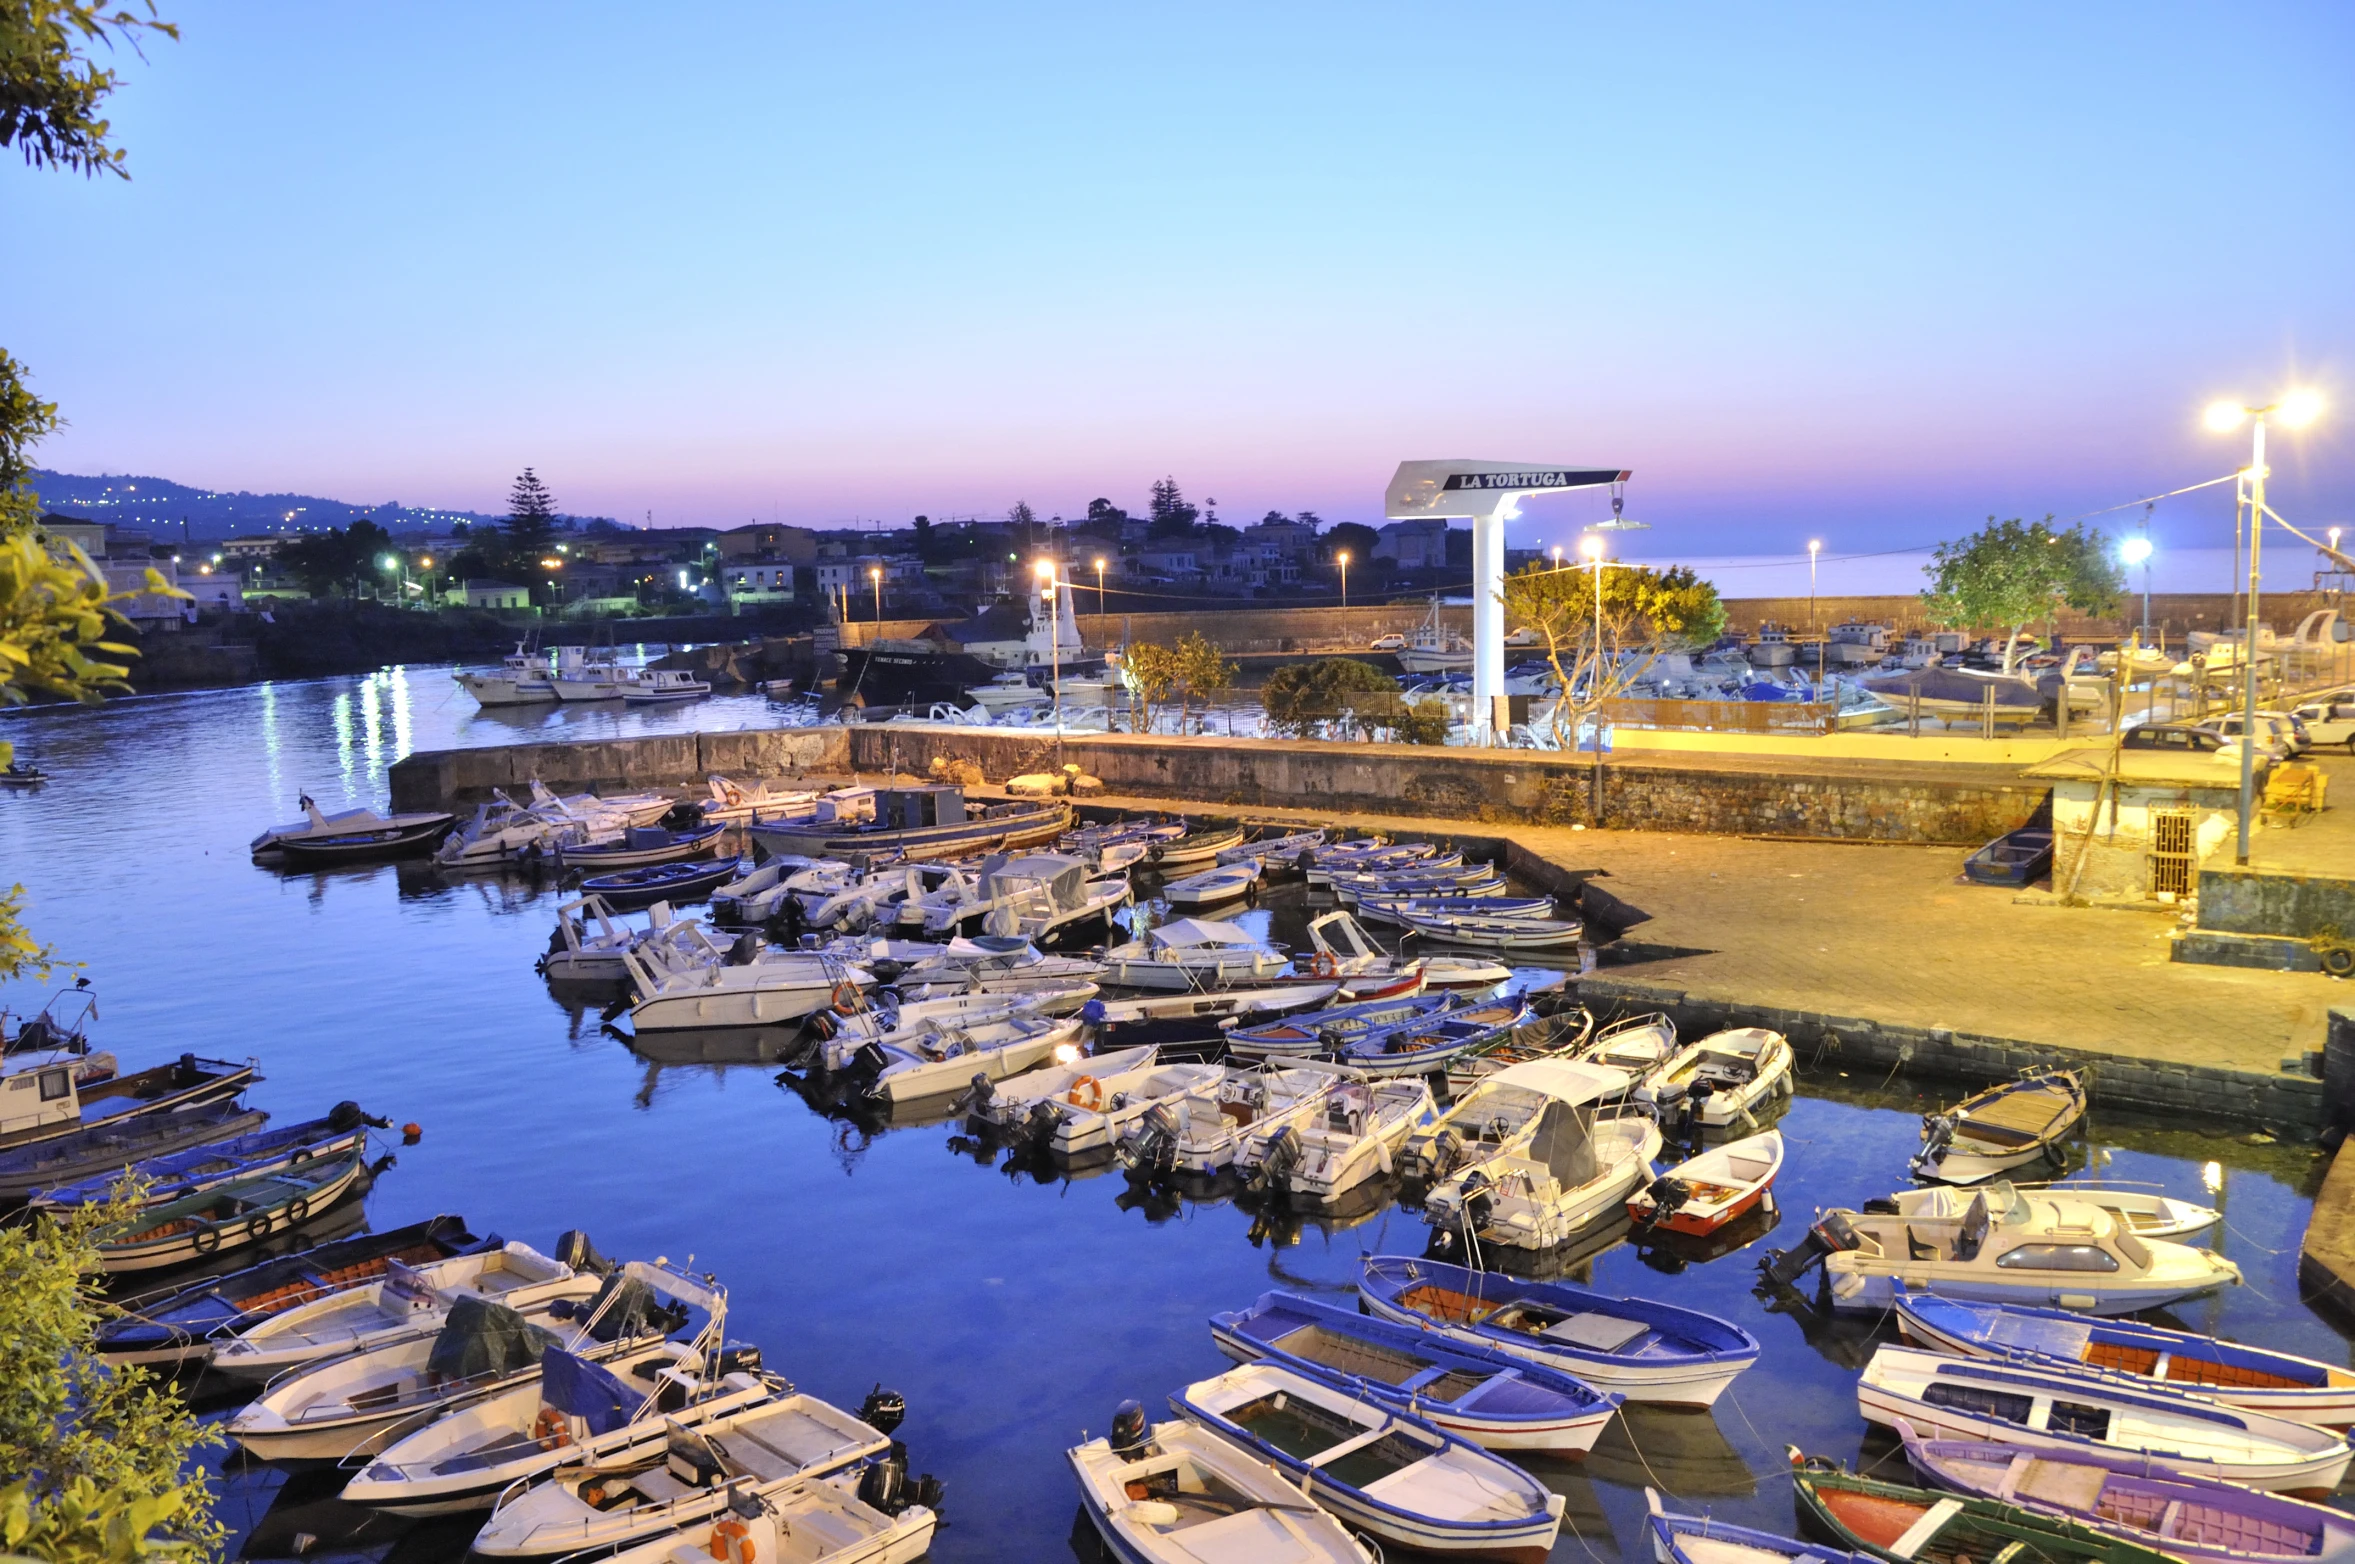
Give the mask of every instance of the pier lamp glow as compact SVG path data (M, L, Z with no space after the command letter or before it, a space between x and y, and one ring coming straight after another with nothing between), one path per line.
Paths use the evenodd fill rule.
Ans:
M1093 567L1099 579L1099 612L1100 618L1105 612L1105 575L1107 562L1104 557L1099 556L1093 559Z
M1808 545L1810 568L1810 602L1809 633L1811 640L1816 633L1818 560L1822 544L1820 539L1810 539ZM1821 671L1821 657L1819 652L1819 675Z
M2204 415L2207 428L2218 433L2231 433L2247 422L2252 428L2252 452L2249 465L2241 474L2249 518L2247 617L2242 645L2243 691L2241 774L2236 843L2236 866L2248 865L2254 789L2254 736L2258 693L2259 586L2262 524L2265 516L2266 436L2269 419L2289 429L2304 428L2322 412L2322 397L2311 389L2293 390L2264 405L2255 407L2229 398L2211 404Z
M2150 625L2150 560L2154 551L2151 541L2146 535L2136 535L2123 540L2119 547L2120 559L2129 567L2142 566L2145 577L2143 600L2142 631L2147 635Z
M1564 551L1561 545L1557 544L1552 546L1551 552L1555 571L1558 571L1563 568L1563 561Z
M880 565L870 566L869 573L875 594L876 606L876 620L878 624L883 620L883 598L882 591L883 571Z
M1337 552L1336 557L1340 573L1341 606L1346 610L1347 602L1347 577L1350 553L1345 549Z
M1054 721L1057 733L1061 733L1059 660L1060 618L1056 600L1055 562L1050 559L1040 559L1035 566L1041 601L1046 608L1049 625L1050 659L1050 687Z

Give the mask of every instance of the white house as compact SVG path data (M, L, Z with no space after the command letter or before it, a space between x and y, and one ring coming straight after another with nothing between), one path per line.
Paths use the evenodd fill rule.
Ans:
M487 579L470 579L447 588L444 599L449 603L475 609L527 609L531 606L529 588L522 585Z
M2052 783L2052 821L2055 837L2053 884L2057 891L2074 884L2079 895L2130 893L2170 900L2191 894L2197 887L2199 862L2223 844L2236 830L2239 792L2238 761L2215 752L2120 750L2115 786L2105 791L2101 780L2112 756L2105 746L2069 751L2023 771L2023 777Z

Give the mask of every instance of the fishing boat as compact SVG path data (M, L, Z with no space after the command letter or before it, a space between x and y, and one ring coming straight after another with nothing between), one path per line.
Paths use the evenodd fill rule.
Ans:
M1322 1508L1381 1542L1447 1557L1542 1564L1556 1539L1565 1500L1519 1468L1420 1419L1388 1409L1328 1380L1259 1361L1190 1385L1171 1397L1172 1408L1189 1421L1279 1468Z
M326 815L308 794L299 799L305 818L265 830L248 844L251 854L258 858L281 854L300 843L324 847L320 857L396 856L413 849L428 848L455 824L455 815L445 811L425 811L387 815L368 806ZM374 838L374 848L357 845Z
M1450 1061L1446 1073L1446 1087L1451 1100L1465 1097L1484 1079L1512 1066L1543 1059L1570 1060L1581 1057L1590 1045L1596 1023L1592 1012L1582 1005L1553 1015L1537 1018L1498 1037L1485 1046Z
M2035 1451L1976 1441L1926 1439L1901 1426L1908 1460L1924 1481L1957 1494L2052 1515L2192 1564L2351 1564L2355 1559L2355 1519L2331 1506L2260 1492L2227 1481L2170 1473L2141 1456L2093 1450Z
M1400 1022L1366 1027L1342 1039L1332 1051L1337 1062L1367 1076L1420 1076L1443 1071L1451 1061L1491 1044L1529 1022L1534 1015L1526 1001L1517 996L1505 1000L1481 1001L1451 997L1448 1004L1431 1013Z
M615 1359L635 1346L660 1340L683 1323L689 1302L709 1296L700 1283L664 1265L633 1261L603 1279L594 1296L571 1300L563 1308L527 1315L507 1304L474 1294L455 1299L436 1329L380 1341L279 1376L228 1420L224 1431L253 1457L278 1460L337 1459L367 1454L433 1421L462 1400L540 1381L544 1351L552 1345L595 1363Z
M1405 916L1443 917L1452 915L1496 919L1551 919L1557 912L1551 897L1411 895L1378 895L1360 891L1354 895L1354 905L1360 916L1371 922L1401 926Z
M621 698L623 681L629 674L618 662L618 653L611 647L562 647L557 650L555 667L550 682L557 700L568 702L591 702Z
M1147 861L1163 873L1214 863L1220 853L1241 846L1243 834L1240 826L1232 821L1207 820L1198 822L1187 819L1184 834L1155 841L1148 849Z
M557 698L552 682L549 654L530 650L526 643L519 642L515 651L507 655L498 670L491 672L468 671L453 675L457 683L483 707L555 702Z
M1426 1420L1446 1433L1491 1450L1528 1450L1576 1460L1590 1450L1623 1399L1543 1366L1294 1294L1267 1291L1249 1309L1212 1314L1211 1335L1222 1351L1239 1363L1267 1361L1308 1377L1336 1379L1393 1411Z
M1262 835L1217 851L1213 860L1221 865L1249 861L1259 863L1264 873L1271 874L1297 870L1301 855L1323 846L1328 832L1319 828L1270 836Z
M665 861L585 878L580 887L583 894L600 897L616 910L632 910L660 902L683 905L701 901L737 875L739 861L732 857L705 863Z
M2035 826L2016 829L1973 851L1964 861L1964 875L1976 884L2017 887L2028 885L2050 872L2054 850L2054 831L2048 826Z
M532 1483L502 1493L470 1550L484 1558L527 1559L622 1548L714 1521L743 1503L768 1503L817 1479L889 1453L888 1433L815 1397L799 1393L766 1400L668 1436L661 1448L558 1469Z
M1290 1015L1280 1019L1229 1028L1228 1049L1237 1058L1306 1057L1332 1054L1346 1041L1373 1029L1414 1023L1447 1010L1450 1002L1446 995L1412 995Z
M1655 1564L1867 1564L1866 1556L1705 1517L1667 1512L1656 1489L1646 1485L1647 1526Z
M2128 1381L2094 1371L2051 1369L2019 1363L1996 1363L1883 1345L1857 1381L1858 1408L1866 1420L1894 1428L1901 1423L1928 1437L1992 1441L2032 1451L2102 1450L2143 1457L2164 1468L2302 1496L2325 1497L2333 1490L2349 1466L2350 1448L2341 1435L2267 1414L2227 1407L2185 1392Z
M711 685L685 670L653 668L633 669L621 683L620 694L627 704L656 704L703 698L711 693Z
M1629 1216L1639 1229L1700 1236L1712 1233L1763 1206L1771 1208L1773 1184L1784 1162L1785 1146L1779 1131L1771 1131L1714 1147L1662 1173L1626 1201Z
M2037 1067L2023 1071L2020 1077L1972 1095L1953 1108L1923 1116L1923 1147L1909 1165L1917 1177L1953 1184L1974 1184L2041 1158L2059 1158L2062 1141L2080 1124L2088 1107L2082 1072Z
M682 967L720 964L731 953L697 919L673 919L667 898L654 901L645 929L615 920L618 910L599 894L591 893L560 905L548 951L537 961L537 970L552 981L590 983L628 982L630 974L623 955L635 952L650 970L668 972Z
M1238 1155L1238 1165L1250 1169L1254 1186L1290 1204L1330 1208L1370 1181L1393 1172L1397 1151L1408 1135L1430 1122L1437 1110L1428 1082L1414 1077L1369 1081L1345 1077L1333 1089L1317 1112L1290 1118L1247 1138Z
M2355 1372L2272 1349L2121 1319L2088 1319L2069 1311L1950 1298L1907 1291L1895 1300L1897 1324L1907 1341L1947 1354L2005 1361L2019 1360L2089 1369L2197 1394L2221 1404L2342 1431L2355 1424Z
M703 856L714 849L727 826L716 821L675 831L661 826L629 827L612 840L571 843L558 841L553 850L558 866L599 875L611 870L670 863Z
M239 1380L268 1381L282 1372L391 1341L432 1335L455 1300L468 1297L500 1301L529 1313L542 1314L557 1300L585 1299L596 1291L599 1278L563 1259L551 1258L519 1242L509 1241L494 1248L471 1250L415 1267L397 1260L387 1260L381 1276L355 1287L325 1293L256 1321L217 1343L211 1359L214 1368ZM575 1258L587 1259L586 1241L567 1234L579 1245Z
M1107 981L1130 987L1179 991L1238 986L1287 972L1288 957L1233 922L1183 918L1152 928L1143 938L1108 947L1102 954Z
M748 1564L911 1564L926 1556L939 1520L936 1510L898 1497L887 1509L867 1502L868 1485L837 1477L805 1483L747 1503L741 1515L732 1504L727 1511L607 1556L608 1564L681 1564L682 1556L696 1561L725 1558Z
M1785 1035L1765 1028L1745 1027L1709 1034L1647 1074L1637 1089L1638 1100L1649 1100L1664 1118L1675 1115L1689 1128L1717 1129L1752 1121L1759 1107L1794 1091L1795 1058Z
M758 823L764 818L772 820L805 816L813 812L822 791L777 786L763 778L740 784L717 772L706 775L710 797L698 805L705 819L735 824Z
M1479 1246L1500 1245L1523 1250L1549 1250L1585 1232L1605 1213L1617 1215L1633 1191L1653 1178L1652 1163L1663 1145L1659 1128L1647 1115L1596 1119L1592 1111L1556 1100L1541 1110L1525 1151L1489 1156L1430 1189L1423 1202L1426 1219L1474 1252Z
M1731 1382L1758 1358L1761 1346L1745 1329L1714 1316L1647 1299L1612 1296L1566 1282L1544 1282L1413 1257L1369 1254L1362 1262L1359 1296L1373 1315L1509 1353L1568 1373L1599 1390L1617 1392L1628 1400L1701 1407L1710 1406Z
M859 1052L860 1061L876 1071L866 1090L868 1096L891 1102L912 1101L954 1092L978 1073L1002 1080L1052 1058L1059 1047L1074 1042L1082 1025L1076 1018L1012 1015L1000 1020L966 1026L943 1026L921 1040L894 1044L867 1043Z
M99 1323L97 1338L98 1353L109 1364L168 1365L208 1360L217 1342L286 1309L381 1279L392 1261L419 1268L461 1253L500 1246L498 1240L476 1238L460 1217L444 1215L388 1231L332 1240L298 1253L274 1258L228 1275L120 1300L121 1313Z
M1353 906L1368 898L1392 902L1425 898L1440 903L1444 912L1457 915L1467 910L1450 902L1493 899L1502 893L1507 883L1495 869L1484 863L1462 863L1445 867L1425 861L1403 869L1349 873L1330 871L1328 889L1344 906Z
M1372 1564L1372 1557L1341 1522L1308 1499L1274 1464L1188 1422L1173 1421L1147 1427L1141 1408L1132 1400L1115 1411L1114 1435L1085 1442L1066 1452L1081 1493L1082 1507L1112 1556L1123 1564L1201 1564L1205 1560L1285 1560L1295 1564Z
M1239 863L1215 867L1163 882L1160 897L1172 908L1189 910L1218 905L1242 899L1256 890L1261 873L1258 859L1248 859Z
M2115 1316L2156 1308L2242 1281L2239 1266L2202 1248L2137 1237L2100 1209L2048 1195L2028 1196L2001 1182L1935 1204L1918 1204L1911 1215L1888 1211L1842 1212L1848 1246L1824 1257L1832 1304L1835 1309L1880 1311L1893 1307L1899 1288L1966 1300L2057 1307L2084 1314Z
M1374 943L1348 910L1338 910L1312 919L1307 929L1312 950L1311 972L1360 979L1421 973L1424 986L1439 989L1492 989L1513 976L1511 968L1488 959L1458 955L1404 957L1384 951Z
M366 1116L357 1103L338 1103L327 1116L271 1129L261 1129L200 1146L141 1160L113 1173L41 1189L28 1202L34 1208L60 1209L109 1201L126 1176L146 1183L142 1207L158 1207L236 1181L363 1148L369 1128L388 1128L387 1120Z
M1576 920L1528 918L1496 918L1399 912L1396 920L1405 930L1428 938L1514 952L1558 950L1578 944L1583 932L1583 924Z
M110 1181L133 1163L262 1130L269 1115L231 1099L209 1102L165 1114L141 1114L101 1121L96 1125L0 1152L0 1197L25 1198L42 1189L100 1178Z
M2153 1187L2079 1178L2056 1183L2015 1183L2014 1187L2024 1194L2063 1197L2100 1208L2138 1237L2177 1240L2189 1239L2220 1225L2223 1213L2217 1208L2167 1195ZM1895 1197L1902 1210L1909 1200L1929 1198L1935 1190L1900 1191Z
M1961 1559L2030 1558L2055 1564L2173 1564L2168 1554L2083 1525L2060 1513L2030 1510L2004 1501L1923 1489L1851 1474L1827 1460L1805 1458L1792 1448L1793 1484L1800 1511L1809 1521L1844 1544L1892 1564L1960 1564Z
M1217 1094L1210 1099L1190 1098L1181 1105L1155 1104L1117 1141L1116 1152L1130 1170L1147 1176L1210 1175L1231 1166L1248 1138L1263 1136L1279 1124L1300 1122L1317 1109L1340 1081L1331 1070L1304 1066L1278 1067L1271 1064L1247 1068L1225 1067Z
M0 786L27 788L39 786L49 780L49 775L31 762L20 757L12 757L4 765L0 765Z
M1069 804L1056 800L1016 800L988 804L968 802L958 786L877 789L864 797L870 813L837 811L825 798L808 818L761 823L750 828L751 838L764 852L840 858L850 855L945 857L988 851L1009 851L1052 841L1070 827Z
M96 1248L101 1267L109 1275L163 1268L247 1248L332 1206L366 1177L366 1161L358 1148L230 1181L139 1212L132 1221L98 1236Z
M969 1089L959 1104L968 1124L991 1136L1004 1137L1027 1131L1035 1135L1036 1116L1043 1110L1050 1116L1069 1093L1078 1092L1083 1099L1089 1094L1083 1083L1093 1083L1098 1087L1158 1063L1158 1050L1150 1044L1059 1060L1008 1079L1003 1086L980 1071L970 1078Z
M1153 1062L1124 1071L1078 1077L1056 1098L1040 1104L1027 1121L1036 1143L1054 1155L1069 1159L1110 1152L1118 1138L1158 1104L1183 1113L1198 1099L1214 1101L1225 1076L1220 1065Z
M4 1153L78 1135L101 1126L125 1125L134 1120L176 1115L185 1109L236 1097L258 1078L254 1061L230 1062L183 1054L174 1062L82 1085L79 1058L68 1054L0 1076L0 1192L22 1193L62 1179L40 1174L41 1158L13 1156ZM86 1177L86 1169L64 1177ZM34 1182L20 1182L30 1172Z
M1431 601L1429 614L1425 622L1412 632L1395 652L1401 671L1411 675L1471 671L1474 665L1474 648L1472 643L1442 621L1440 600L1435 596Z
M1575 1107L1622 1099L1633 1083L1626 1072L1581 1061L1547 1059L1517 1065L1482 1079L1471 1093L1453 1104L1431 1124L1410 1135L1400 1158L1401 1171L1409 1178L1437 1181L1488 1158L1521 1150L1534 1133L1541 1113L1549 1103L1561 1102Z
M874 983L870 973L816 956L777 952L750 964L656 972L634 952L623 953L635 996L628 1017L637 1032L776 1026L796 1023L836 1002L856 1003L858 992Z

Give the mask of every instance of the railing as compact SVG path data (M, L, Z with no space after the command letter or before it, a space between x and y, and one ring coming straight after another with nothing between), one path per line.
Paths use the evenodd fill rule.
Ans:
M1657 729L1754 734L1820 734L1830 731L1837 723L1838 707L1828 702L1688 700L1659 698L1610 700L1603 704L1604 719L1612 725Z

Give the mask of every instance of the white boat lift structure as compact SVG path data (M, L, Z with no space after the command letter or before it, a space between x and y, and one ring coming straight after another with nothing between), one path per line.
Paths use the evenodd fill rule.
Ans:
M1631 475L1630 470L1460 459L1402 461L1386 491L1386 518L1393 520L1433 518L1470 519L1473 532L1474 665L1473 725L1481 743L1495 743L1508 726L1505 718L1503 582L1505 549L1503 523L1519 514L1519 500L1528 494L1622 485Z

